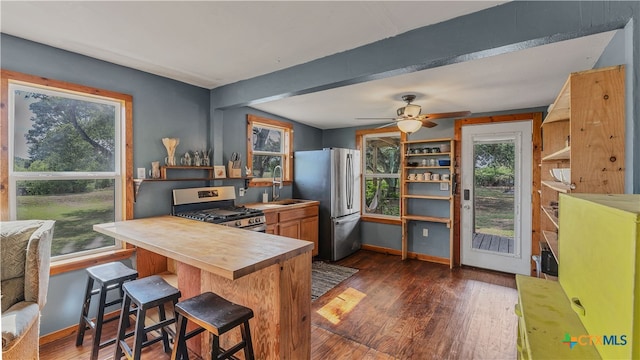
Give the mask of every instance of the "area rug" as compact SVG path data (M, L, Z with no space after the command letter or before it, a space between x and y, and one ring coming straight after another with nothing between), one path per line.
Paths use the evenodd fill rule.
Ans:
M312 301L314 301L343 281L350 277L359 270L337 265L330 264L320 261L314 261L312 264Z

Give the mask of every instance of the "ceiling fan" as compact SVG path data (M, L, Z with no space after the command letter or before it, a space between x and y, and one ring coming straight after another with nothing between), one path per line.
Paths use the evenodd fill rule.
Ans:
M402 95L402 100L407 103L405 106L397 109L397 118L357 118L357 120L384 119L394 120L392 122L379 127L380 128L397 125L400 130L406 133L412 133L419 130L422 126L430 128L435 126L438 124L430 120L449 118L463 117L472 113L469 111L463 111L442 113L420 114L422 107L411 103L415 100L416 96L412 94Z

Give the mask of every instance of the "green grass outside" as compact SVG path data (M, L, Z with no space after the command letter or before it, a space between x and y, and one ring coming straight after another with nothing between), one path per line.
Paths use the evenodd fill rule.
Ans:
M17 219L37 219L56 220L54 231L54 237L52 245L52 256L65 254L107 246L115 244L113 239L93 231L92 226L96 224L114 221L114 189L102 189L88 193L61 195L26 195L17 197Z
M480 233L514 238L514 191L506 192L504 187L484 187L478 186L475 190L475 232Z

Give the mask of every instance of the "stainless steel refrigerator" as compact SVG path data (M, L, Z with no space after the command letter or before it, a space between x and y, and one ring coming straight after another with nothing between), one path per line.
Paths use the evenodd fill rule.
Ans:
M333 148L328 148L323 150L305 151L299 151L294 153L294 179L293 194L294 198L309 199L319 201L319 258L334 261L341 259L359 250L361 246L360 227L361 178L360 159L360 151L351 149Z

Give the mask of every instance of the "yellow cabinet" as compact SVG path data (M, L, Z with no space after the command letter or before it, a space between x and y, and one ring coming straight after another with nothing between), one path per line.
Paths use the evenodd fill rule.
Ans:
M559 251L563 258L559 265L559 282L589 334L593 336L598 350L601 356L608 359L640 359L640 252L638 246L640 242L640 195L631 195L577 194L567 195L561 194L559 213Z
M640 238L640 194L560 194L558 248L563 260L559 264L559 282L516 275L519 298L515 313L519 316L518 347L520 358L534 359L547 358L568 358L588 359L601 357L605 359L640 359Z

